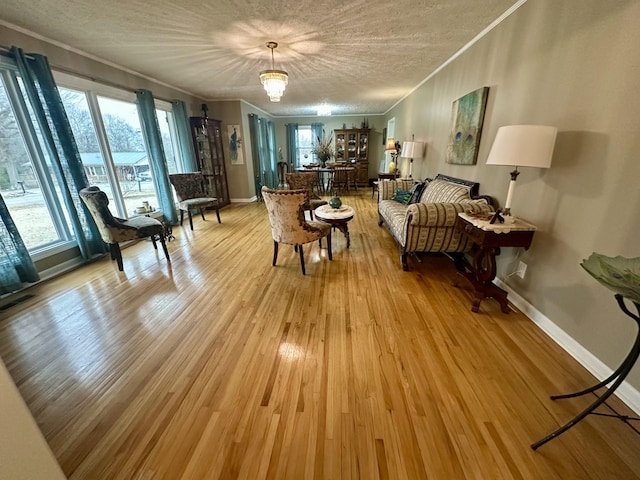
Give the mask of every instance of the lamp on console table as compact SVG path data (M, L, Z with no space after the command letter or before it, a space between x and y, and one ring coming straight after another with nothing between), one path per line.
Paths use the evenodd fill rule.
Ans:
M391 162L389 164L388 169L388 173L395 173L397 169L397 159L402 149L401 144L392 137L388 137L385 152L390 154L391 158Z
M517 177L520 173L518 167L550 168L557 131L556 127L540 125L512 125L500 127L497 132L486 163L488 165L502 165L515 166L514 170L510 173L511 179L504 208L501 213L507 217L511 217L511 206Z

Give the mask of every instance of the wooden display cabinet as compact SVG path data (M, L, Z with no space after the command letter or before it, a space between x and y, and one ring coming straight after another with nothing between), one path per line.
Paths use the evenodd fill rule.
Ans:
M359 186L367 186L369 174L369 159L370 129L341 129L334 130L335 146L335 158L336 162L345 162L356 167L356 180Z
M223 149L223 143L221 127L221 121L208 118L196 117L190 117L190 124L193 142L196 154L197 168L204 175L206 193L211 196L217 198L221 207L230 203Z

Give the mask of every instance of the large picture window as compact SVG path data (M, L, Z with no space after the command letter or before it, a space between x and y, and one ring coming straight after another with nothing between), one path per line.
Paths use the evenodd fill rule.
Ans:
M72 234L63 211L60 207L59 191L54 177L51 173L48 158L43 154L29 110L19 91L19 78L14 71L0 62L0 191L20 235L29 251L34 254L72 241Z
M108 196L112 213L127 219L144 200L157 207L156 184L152 176L139 119L134 93L107 86L66 74L54 72L64 107L69 119L85 172L90 184L99 186ZM39 258L55 253L61 248L71 248L76 244L48 160L40 145L38 130L31 118L28 103L22 97L19 77L10 60L2 58L0 62L0 191L21 236L32 257ZM170 102L156 101L156 110L169 173L183 171Z

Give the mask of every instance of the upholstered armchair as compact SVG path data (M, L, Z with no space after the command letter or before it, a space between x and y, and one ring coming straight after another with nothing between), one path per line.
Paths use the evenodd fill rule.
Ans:
M182 227L185 211L187 213L191 230L193 230L193 223L191 211L195 209L199 211L202 217L203 221L205 220L204 209L211 207L215 209L218 223L221 223L219 211L219 203L217 198L207 196L204 190L204 176L199 172L192 173L170 174L169 179L174 188L179 201L180 219L180 224Z
M286 173L285 176L289 189L296 190L304 190L307 192L308 198L304 205L304 210L310 211L310 217L313 221L313 211L319 206L327 204L328 202L320 198L314 191L314 187L318 182L318 172L309 171L311 172L298 172Z
M332 260L331 240L331 225L318 221L305 221L304 210L307 199L307 190L272 190L263 186L261 192L269 216L274 244L274 252L272 265L276 266L279 243L293 245L299 253L300 261L303 275L306 275L304 259L303 245L318 240L320 247L322 237L327 237L327 244L329 260Z
M155 219L145 216L137 216L127 220L113 216L108 208L109 200L105 193L96 186L92 186L82 189L79 193L96 223L102 239L110 247L111 260L117 260L118 270L123 271L123 262L119 243L148 237L152 240L153 246L157 251L156 239L160 240L166 259L170 260L164 237L164 229L162 223Z

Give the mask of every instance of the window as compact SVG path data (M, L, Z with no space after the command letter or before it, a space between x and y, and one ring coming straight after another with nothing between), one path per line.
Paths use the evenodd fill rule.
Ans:
M56 183L48 164L48 157L43 153L38 141L38 133L30 119L30 112L19 90L19 78L11 66L3 59L0 64L0 191L26 247L33 254L69 243L72 239L71 229L66 220Z
M151 205L158 206L155 185L141 130L134 93L107 86L59 72L54 73L89 182L98 186L107 193L113 213L127 219L143 201L149 201ZM37 124L32 118L29 104L21 95L20 80L12 60L0 56L0 192L32 257L40 259L75 245L73 231L67 220L65 209L48 156L41 146ZM176 140L177 136L170 103L156 100L156 110L169 171L173 173L183 171L182 162Z
M298 158L301 166L304 166L310 163L314 163L316 161L311 151L313 143L311 125L299 125L297 130Z

